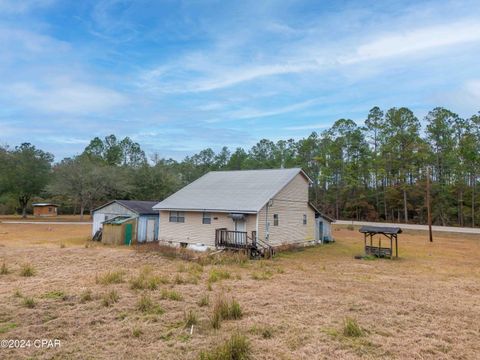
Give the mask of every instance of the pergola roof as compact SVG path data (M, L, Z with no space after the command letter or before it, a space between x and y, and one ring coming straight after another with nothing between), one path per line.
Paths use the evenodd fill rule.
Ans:
M402 229L398 227L389 227L369 226L363 226L358 230L362 233L375 234L387 234L389 235L398 234L402 233Z

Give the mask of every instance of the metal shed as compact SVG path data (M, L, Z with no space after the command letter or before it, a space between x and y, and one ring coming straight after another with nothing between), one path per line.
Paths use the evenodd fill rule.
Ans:
M93 210L93 216L92 237L96 234L98 230L102 229L106 221L113 219L119 216L125 216L135 219L134 228L135 226L133 241L141 242L149 242L158 240L159 222L159 218L158 211L155 211L151 208L158 202L152 201L122 200L114 200Z

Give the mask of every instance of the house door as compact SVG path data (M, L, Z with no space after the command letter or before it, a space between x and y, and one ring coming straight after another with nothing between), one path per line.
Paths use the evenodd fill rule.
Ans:
M319 221L318 229L319 233L318 236L321 244L322 242L323 244L323 221Z
M235 231L241 232L245 232L245 234L241 233L235 233L235 243L243 245L245 245L247 240L246 237L246 221L244 220L235 220Z
M126 224L125 227L125 245L131 245L132 241L132 224Z
M246 230L246 221L244 220L236 220L235 223L235 231L240 231L245 232Z
M148 219L147 222L147 227L146 232L147 230L146 236L146 240L147 242L151 242L155 240L155 219Z

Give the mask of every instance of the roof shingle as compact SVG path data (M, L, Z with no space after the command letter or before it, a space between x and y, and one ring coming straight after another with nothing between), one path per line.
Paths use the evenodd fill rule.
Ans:
M229 171L211 171L154 206L155 210L180 210L255 213L259 211L262 207L298 174L302 173L308 179L300 168L286 169L251 170Z

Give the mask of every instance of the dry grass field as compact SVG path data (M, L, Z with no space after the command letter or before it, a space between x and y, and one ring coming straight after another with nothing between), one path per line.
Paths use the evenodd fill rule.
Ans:
M248 261L234 257L218 258L215 263L197 262L165 257L157 252L86 244L91 227L79 225L16 225L0 224L0 267L0 315L0 339L23 339L56 338L61 340L61 346L54 349L0 349L0 358L77 359L109 358L120 359L198 359L202 351L211 351L235 334L245 335L250 357L256 359L479 359L480 353L480 239L459 235L438 234L433 244L426 242L426 236L419 232L402 234L399 239L400 260L354 260L353 255L361 253L363 241L360 233L343 228L334 230L337 243L278 255L274 260ZM216 302L222 298L230 303L234 299L240 306L215 319ZM213 352L203 358L218 359Z
M91 222L92 220L89 215L84 215L83 219L78 215L59 215L55 217L43 217L39 216L37 217L32 215L28 215L27 218L24 218L20 215L0 215L0 221L12 221L33 222L31 221L38 222Z

